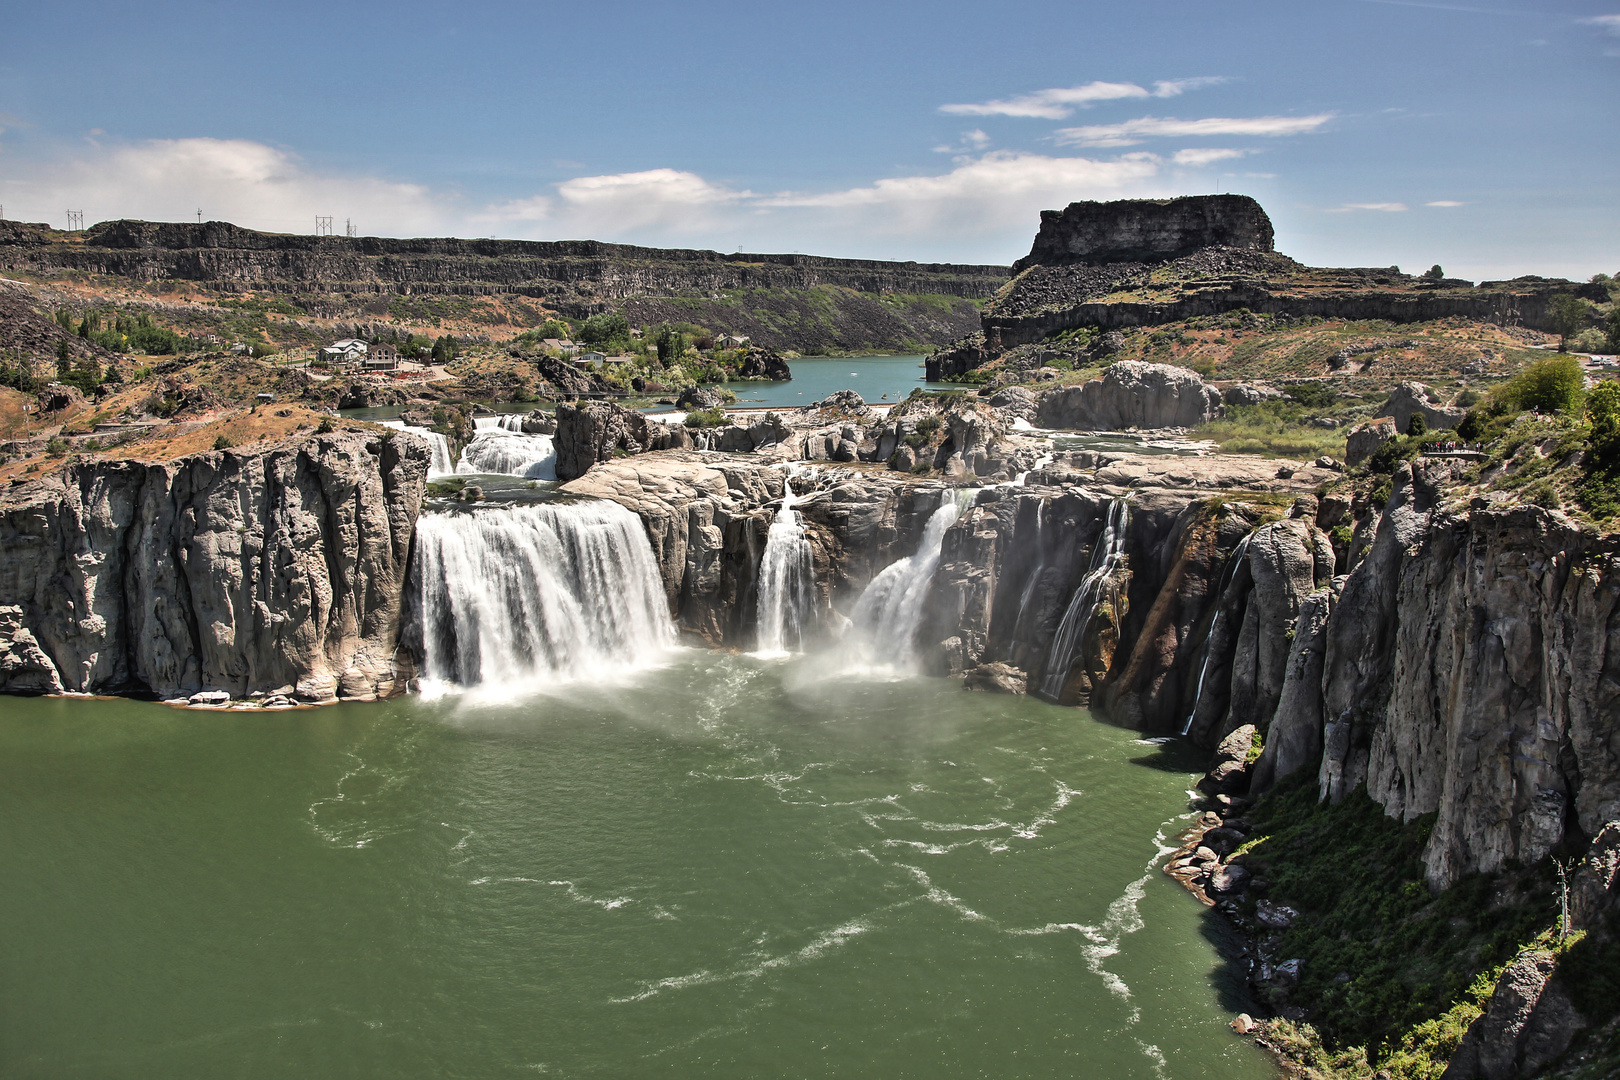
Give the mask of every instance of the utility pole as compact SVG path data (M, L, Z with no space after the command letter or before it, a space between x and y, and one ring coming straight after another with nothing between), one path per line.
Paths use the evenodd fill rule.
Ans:
M66 213L68 221L68 226L67 231L73 232L78 231L83 231L84 225L84 215L82 210L67 210Z
M316 228L315 235L320 236L332 236L332 216L328 215L324 216L318 215L315 218Z
M197 220L200 225L202 222L202 213L199 207L196 212Z
M357 236L357 229L352 223L352 219L346 219L346 236L352 238Z

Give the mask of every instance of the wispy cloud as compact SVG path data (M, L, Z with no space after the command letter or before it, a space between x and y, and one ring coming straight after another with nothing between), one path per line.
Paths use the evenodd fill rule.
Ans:
M1187 166L1202 166L1219 161L1243 157L1251 151L1240 149L1203 148L1190 148L1177 151L1170 157L1173 164Z
M934 147L934 152L959 154L966 152L980 152L986 149L992 141L990 136L982 130L976 129L961 133L959 144L954 146L948 144Z
M477 201L457 192L369 176L322 171L289 151L244 140L194 138L122 144L65 146L54 159L13 164L0 179L0 198L11 217L65 224L48 208L83 205L89 222L123 217L187 221L200 206L206 217L271 231L311 232L316 213L350 218L366 236L484 235L539 239L588 238L653 245L711 247L723 250L804 250L836 255L1005 262L1023 252L1039 211L1080 199L1166 196L1177 193L1168 158L1139 152L1110 157L991 151L965 155L939 173L885 178L833 191L755 192L689 171L669 168L580 176L497 200Z
M1453 200L1435 200L1424 203L1426 207L1447 208L1451 208L1460 207L1466 205L1464 202Z
M1370 202L1366 203L1347 203L1337 207L1330 208L1328 212L1348 212L1361 211L1384 212L1403 212L1408 210L1407 204L1398 202Z
M1058 144L1091 147L1113 147L1135 145L1149 138L1234 135L1272 137L1301 134L1316 131L1335 117L1332 112L1301 117L1270 116L1245 118L1209 118L1190 120L1171 118L1143 117L1119 123L1059 129L1054 136Z
M1577 19L1577 23L1596 26L1613 36L1620 37L1620 14L1608 14Z
M940 111L950 114L1057 119L1067 118L1077 108L1086 108L1100 101L1175 97L1188 90L1225 81L1224 77L1199 77L1186 79L1157 81L1151 91L1138 84L1097 81L1074 87L1046 89L1012 98L972 104L949 104L940 106Z

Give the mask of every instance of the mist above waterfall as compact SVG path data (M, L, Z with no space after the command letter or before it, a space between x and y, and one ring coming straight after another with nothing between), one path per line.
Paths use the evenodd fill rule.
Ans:
M536 689L552 682L594 676L608 678L656 662L674 642L674 632L654 557L639 518L619 505L604 500L482 509L471 513L425 514L418 523L417 544L424 691L442 691L451 685L478 686L501 695Z

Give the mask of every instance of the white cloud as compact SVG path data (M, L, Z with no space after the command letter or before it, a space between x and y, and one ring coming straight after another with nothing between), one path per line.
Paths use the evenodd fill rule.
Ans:
M1427 202L1424 205L1428 207L1445 208L1449 208L1460 207L1466 205L1464 202L1452 200L1436 200Z
M1201 77L1177 80L1162 80L1155 83L1152 91L1137 84L1096 81L1075 87L1046 89L1012 98L972 104L948 104L940 107L941 112L958 115L999 115L1030 118L1063 119L1071 115L1075 108L1087 108L1099 101L1174 97L1187 90L1224 81L1224 77Z
M1224 160L1235 159L1246 155L1249 151L1241 149L1199 148L1190 148L1177 151L1171 156L1172 164L1190 166L1201 166Z
M1057 144L1092 147L1112 147L1134 145L1148 138L1232 135L1275 137L1313 132L1335 117L1331 112L1301 117L1208 118L1192 120L1169 118L1143 117L1116 124L1059 129L1056 133Z
M1006 262L1025 252L1040 211L1077 200L1176 195L1166 159L1145 152L1095 158L993 150L961 156L943 173L885 178L841 190L756 193L672 167L576 178L500 200L477 201L455 192L374 177L322 171L289 151L243 140L177 139L102 146L62 143L51 160L11 161L0 183L0 198L11 217L61 224L61 206L84 207L87 222L124 218L189 221L200 206L205 217L270 231L311 233L316 214L333 215L338 233L350 217L365 236L483 235L538 239L585 238L653 245L763 251L805 251L857 257Z
M1372 211L1377 212L1405 212L1408 208L1404 203L1396 202L1371 202L1369 203L1347 203L1335 208L1331 208L1329 212Z
M1613 36L1620 37L1620 14L1608 14L1577 19L1576 21L1582 24L1596 26Z
M990 136L982 130L976 129L962 133L959 144L955 146L945 145L933 147L934 151L940 153L950 153L977 152L982 151L988 147L992 141Z
M362 230L386 224L391 231L424 234L442 232L454 219L453 209L423 186L370 177L317 173L291 153L252 141L185 138L106 147L92 145L80 153L43 162L11 162L0 192L10 216L62 223L60 207L83 208L88 222L118 218L191 221L199 207L207 219L227 220L268 231L313 232L315 214L332 215L338 222L353 216Z

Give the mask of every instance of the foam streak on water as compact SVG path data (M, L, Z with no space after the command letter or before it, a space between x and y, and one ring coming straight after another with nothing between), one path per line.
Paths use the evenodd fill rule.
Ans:
M471 513L424 515L416 529L426 688L480 684L499 694L561 679L613 675L654 662L672 642L674 636L656 564L639 519L616 503L590 502L487 509Z

